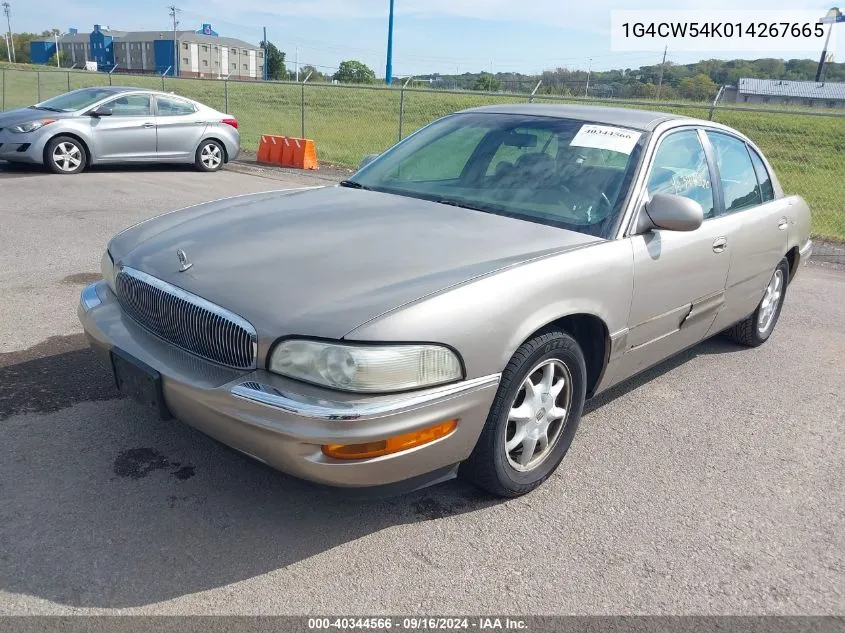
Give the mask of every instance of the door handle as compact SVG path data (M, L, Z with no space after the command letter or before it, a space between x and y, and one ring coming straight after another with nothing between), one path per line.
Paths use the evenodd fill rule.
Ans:
M149 123L145 123L141 126L144 128L151 128L155 127L155 124L151 123L147 122Z
M778 224L778 229L781 230L785 230L788 226L788 219L785 217L783 217L779 219Z
M720 253L724 251L727 247L727 239L724 237L720 237L713 241L712 247L713 253Z

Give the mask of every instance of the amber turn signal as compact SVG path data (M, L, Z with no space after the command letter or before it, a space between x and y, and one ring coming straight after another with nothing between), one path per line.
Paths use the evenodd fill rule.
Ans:
M378 441L360 444L354 444L346 445L338 444L322 445L322 452L327 456L337 459L347 460L371 458L403 451L418 446L426 444L447 436L454 431L458 423L458 419L452 419L424 429Z

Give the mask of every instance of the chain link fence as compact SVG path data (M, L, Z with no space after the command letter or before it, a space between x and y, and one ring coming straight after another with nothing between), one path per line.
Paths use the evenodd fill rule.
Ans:
M845 244L845 113L840 109L797 109L793 107L726 102L713 104L646 101L458 91L316 83L271 82L181 78L55 70L32 71L0 69L0 110L27 106L73 89L99 85L125 85L162 90L191 98L232 115L239 120L243 149L256 151L261 134L274 134L315 139L321 162L355 168L363 156L380 152L440 116L462 109L491 104L518 103L590 103L663 111L721 122L743 132L756 142L771 162L786 191L804 196L812 209L814 236Z

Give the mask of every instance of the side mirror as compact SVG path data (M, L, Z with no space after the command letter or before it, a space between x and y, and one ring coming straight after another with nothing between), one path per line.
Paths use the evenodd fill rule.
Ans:
M694 231L702 225L704 217L703 207L697 202L685 197L669 194L657 193L652 196L645 206L645 212L641 218L641 229L646 230L654 228L676 231Z
M113 113L112 109L106 106L101 106L93 110L88 113L90 117L91 116L97 118L107 116L111 116Z
M359 170L362 169L374 161L380 155L376 154L369 154L364 157L361 161L359 165Z

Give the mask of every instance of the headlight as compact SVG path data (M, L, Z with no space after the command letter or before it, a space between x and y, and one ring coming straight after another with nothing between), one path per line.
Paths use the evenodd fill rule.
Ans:
M463 376L461 364L456 354L446 347L435 345L352 345L318 341L293 339L283 341L276 346L269 359L269 370L288 377L340 390L354 392L392 392L417 389L460 380Z
M11 126L7 129L14 133L26 133L35 131L47 125L56 121L56 119L43 119L39 120L33 121Z
M115 266L110 252L106 249L101 259L101 273L104 280L106 280L111 290L115 291Z

